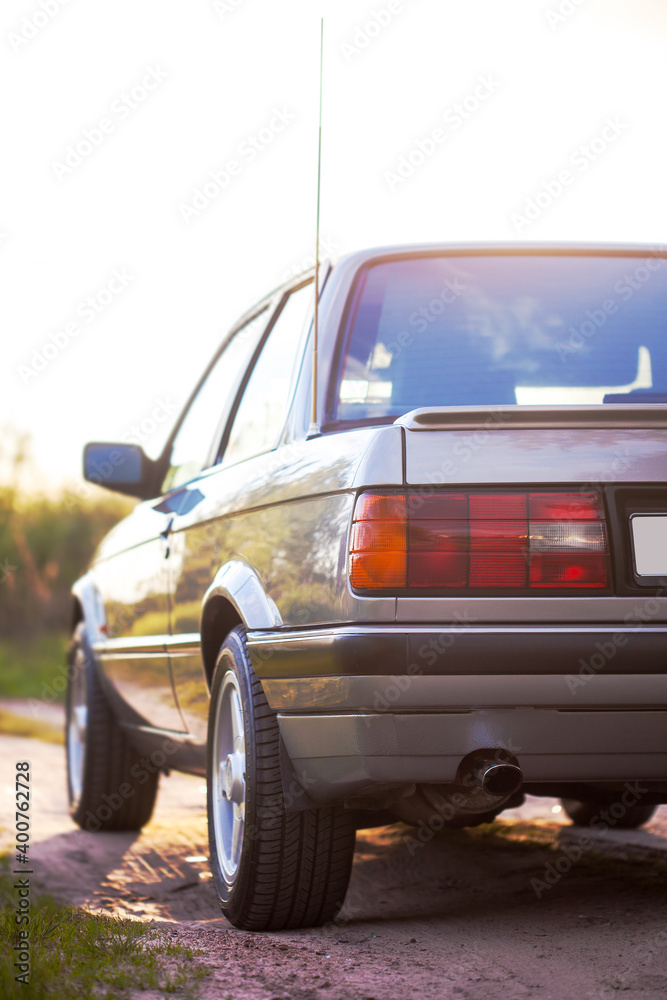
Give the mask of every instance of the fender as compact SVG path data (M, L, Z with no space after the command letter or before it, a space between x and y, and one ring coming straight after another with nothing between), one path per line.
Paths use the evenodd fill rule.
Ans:
M104 631L106 624L104 605L101 594L94 580L92 571L89 571L73 583L71 590L72 595L77 599L82 609L83 617L87 630L89 640L92 646L104 640L105 636Z
M224 598L233 605L248 630L259 629L270 629L282 626L283 622L279 611L275 603L267 593L258 575L250 565L240 560L235 560L229 562L219 569L203 598L199 632L203 635L207 616L207 608L212 600L218 597Z

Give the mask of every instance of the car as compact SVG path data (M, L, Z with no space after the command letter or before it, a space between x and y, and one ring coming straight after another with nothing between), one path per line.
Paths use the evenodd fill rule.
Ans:
M174 769L206 777L211 872L223 912L236 927L262 931L335 922L345 897L358 827L400 821L417 827L413 842L434 830L485 823L530 795L560 797L573 822L603 829L639 826L667 796L667 251L650 245L512 244L415 245L364 250L321 262L314 345L315 274L297 276L257 304L233 327L195 388L158 460L131 443L90 443L84 451L84 478L140 500L99 545L88 572L74 584L66 742L71 815L86 830L137 830L151 818L160 772Z

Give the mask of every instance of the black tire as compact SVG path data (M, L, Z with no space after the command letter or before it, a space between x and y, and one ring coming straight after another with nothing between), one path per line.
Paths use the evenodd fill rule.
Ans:
M74 632L68 652L68 682L65 735L68 777L68 792L71 816L80 827L90 832L103 831L137 831L147 823L152 813L157 793L159 773L157 768L144 766L137 751L131 746L110 708L98 678L84 624L80 623ZM84 703L86 711L85 732L82 741L78 742L75 734L81 731L74 723L76 706ZM77 766L76 754L82 742L80 762Z
M571 799L560 799L564 811L573 824L579 826L589 826L592 820L600 816L601 811L608 810L614 800L596 800L582 801ZM635 805L626 808L625 814L618 818L614 818L613 829L635 829L646 823L655 812L656 806L652 805Z
M281 774L279 727L275 713L270 709L248 657L243 628L235 628L220 649L212 686L208 736L208 757L207 794L210 864L222 911L234 926L248 930L272 930L316 926L333 920L342 905L347 890L354 852L355 832L353 818L341 807L312 808L297 812L286 812ZM225 769L215 764L214 757L223 755L221 730L225 728L225 697L241 705L245 746L242 766L244 779L242 792L244 821L237 842L238 857L234 874L225 871L225 864L232 867L224 842L225 816L230 816L235 803L232 778L224 779ZM214 793L216 774L219 781L230 780L225 792ZM226 775L239 773L228 764Z

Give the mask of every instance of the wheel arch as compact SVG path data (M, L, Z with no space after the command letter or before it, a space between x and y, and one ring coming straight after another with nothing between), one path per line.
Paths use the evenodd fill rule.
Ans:
M215 576L203 599L200 627L201 652L207 684L210 692L213 673L220 648L226 637L234 627L241 625L248 629L264 629L277 627L283 623L280 613L254 569L248 564L239 559L225 564Z
M96 586L90 571L74 583L72 587L72 599L70 625L72 634L80 622L85 622L88 631L89 639L91 643L96 641L105 622L104 607L99 591Z
M70 624L70 633L73 634L78 624L84 620L84 615L82 605L78 598L73 594L71 609Z

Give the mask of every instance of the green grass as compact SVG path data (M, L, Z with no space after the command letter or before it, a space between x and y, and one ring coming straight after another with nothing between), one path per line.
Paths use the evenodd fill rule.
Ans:
M64 702L65 686L63 682L66 676L62 669L66 663L66 650L69 637L64 633L49 633L32 638L20 639L0 639L0 698L45 698L51 702L60 703Z
M64 733L62 727L57 728L49 723L39 719L21 715L0 708L0 734L19 736L27 738L32 738L59 745L64 745Z
M181 998L197 997L199 983L211 971L194 960L204 952L176 944L153 925L95 914L64 906L48 896L36 894L32 885L29 932L30 972L29 986L16 982L15 977L20 972L13 967L12 945L19 943L15 918L18 895L12 884L19 876L9 875L6 857L0 875L0 996L5 1000L16 1000L30 996L31 1000L61 1000L65 997L80 1000L127 1000L139 990L155 990Z

